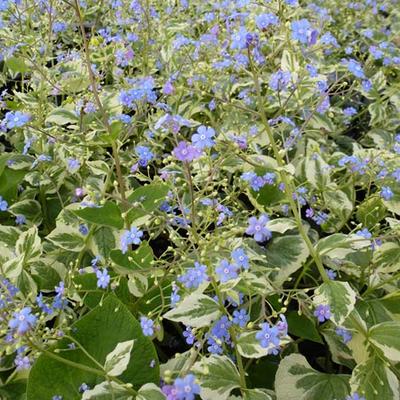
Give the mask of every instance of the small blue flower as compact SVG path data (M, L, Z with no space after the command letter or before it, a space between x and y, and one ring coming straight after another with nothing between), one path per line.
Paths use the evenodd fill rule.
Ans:
M238 277L238 266L233 264L230 264L227 259L223 259L215 270L218 276L219 280L223 283L236 278Z
M16 225L22 225L26 223L26 217L24 215L20 214L18 215L16 215L15 221Z
M262 214L258 219L255 217L250 217L248 221L249 225L246 231L246 234L251 235L252 235L257 242L262 242L266 240L268 240L272 237L272 233L270 231L266 226L269 220L269 218L266 214Z
M249 269L249 259L245 251L241 248L237 248L231 252L231 256L234 261L235 264L245 269Z
M68 168L69 172L73 173L77 171L80 167L80 163L79 160L72 158L68 158L67 162L68 164Z
M5 117L1 124L5 125L8 129L11 129L21 127L28 123L30 119L30 115L29 114L25 114L19 111L10 111L5 114Z
M357 393L353 393L352 395L346 397L346 400L366 400L365 397L361 396Z
M215 132L213 128L204 126L205 125L201 125L197 130L197 133L193 134L191 139L194 146L199 149L201 150L205 148L211 148L215 143L213 139L214 135L215 137Z
M278 328L274 326L275 327L271 327L268 323L265 323L261 324L261 331L256 332L256 338L260 343L261 347L266 348L273 346L274 347L270 350L272 351L275 349L279 348L280 343L279 332Z
M195 375L189 374L183 378L179 378L175 379L174 386L176 394L176 400L194 400L196 395L200 394L200 386L195 383Z
M369 232L368 228L363 228L363 229L356 232L356 235L360 236L366 239L371 239L372 235L371 232Z
M337 335L341 336L344 343L345 344L347 344L352 338L352 333L346 329L341 327L337 327L335 331Z
M130 230L126 230L122 235L120 241L121 239L121 243L122 253L125 254L128 250L128 246L132 244L133 244L137 245L141 243L141 237L143 236L143 232L137 228L133 226Z
M153 159L154 155L151 151L149 147L145 146L136 146L135 151L137 155L139 158L138 162L141 167L146 167L151 160Z
M187 289L193 288L197 288L204 282L208 279L207 270L207 266L199 263L195 262L193 268L187 269L186 273L178 278L178 281L182 283Z
M314 316L317 317L318 321L320 322L324 322L325 320L329 320L331 316L330 307L329 305L325 305L321 304L320 306L319 304L314 312Z
M242 309L240 310L235 310L233 313L233 323L237 325L242 328L244 328L249 320L250 320L250 318L246 311L247 310Z
M1 195L0 197L0 211L7 211L8 207L8 204L6 200L5 201Z
M184 330L183 335L185 338L186 343L190 345L194 344L196 338L191 328L190 327L186 327L185 332Z
M108 286L110 281L110 277L108 273L107 269L103 269L102 272L99 268L96 272L97 282L97 287L100 288L106 289Z
M301 43L306 44L310 42L314 42L316 38L312 38L313 34L313 32L317 32L316 31L312 29L310 22L306 19L300 19L302 20L294 21L291 23L292 39L297 40ZM314 43L309 43L312 44Z
M140 324L144 335L147 336L152 336L154 333L154 321L146 317L142 316L140 319Z
M388 201L393 198L394 194L391 188L387 186L383 186L381 189L380 194L383 199L387 201Z
M271 13L266 13L258 15L255 17L255 21L257 26L260 30L264 30L266 29L271 25L276 25L279 23L279 19L275 14Z
M222 341L224 341L229 342L230 338L230 334L228 330L231 326L233 323L229 321L228 317L224 315L217 321L215 323L211 330L211 333L213 337Z
M347 67L348 71L358 78L364 79L365 78L365 74L361 65L359 62L353 59L350 59L346 60L347 59L343 60L343 62Z
M207 342L208 345L207 350L212 354L222 354L223 352L223 350L221 344L217 342L212 336L208 337Z
M288 71L284 71L280 70L275 73L272 74L270 78L269 83L270 88L274 91L282 91L286 89L291 80L291 73Z
M17 335L22 335L31 329L36 325L37 318L31 313L31 307L24 307L21 311L13 313L13 318L9 321L8 325L11 329L16 330Z
M28 356L25 356L21 354L18 354L15 359L14 362L17 371L29 369L31 365L31 362Z
M89 232L89 231L88 227L84 224L80 224L79 227L79 231L81 234L86 236Z
M330 269L329 270L325 270L329 279L331 280L335 280L337 275L337 274L334 270Z

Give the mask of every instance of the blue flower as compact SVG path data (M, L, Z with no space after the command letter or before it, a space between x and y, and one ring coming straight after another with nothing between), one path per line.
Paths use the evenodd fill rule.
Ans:
M366 239L371 239L372 235L371 232L369 232L368 228L363 228L363 229L356 232L356 235L360 236Z
M150 148L146 146L136 146L135 151L137 155L139 158L138 162L141 167L146 167L151 160L153 159L154 155L150 150Z
M318 321L320 322L324 322L325 320L329 320L331 316L330 307L329 305L325 305L321 304L320 306L319 304L314 312L314 316L317 317Z
M311 26L310 22L306 19L300 19L302 20L294 21L291 24L291 29L292 33L291 35L294 40L299 40L301 43L306 44L310 41L312 34L314 31Z
M387 186L383 186L381 189L380 194L383 199L387 201L393 198L394 194L391 188Z
M337 275L337 274L334 270L330 269L329 270L325 270L329 279L331 280L335 280Z
M7 211L8 207L8 204L6 200L5 201L1 195L0 197L0 211Z
M246 234L251 235L253 235L254 239L258 242L262 242L266 240L268 240L272 237L272 233L270 231L266 226L269 220L269 218L266 214L262 214L258 219L255 217L250 217L248 221L249 225L246 231Z
M230 264L227 259L223 259L220 263L218 267L216 268L216 272L221 283L222 282L223 283L236 278L238 277L238 265Z
M335 331L337 335L341 336L344 343L345 344L347 344L352 338L352 333L346 329L341 327L337 327Z
M247 37L248 33L246 29L242 26L241 26L237 32L233 34L232 35L231 40L231 44L230 48L233 50L236 49L241 50L246 48L248 43L247 42Z
M96 272L97 282L97 287L105 289L108 287L110 281L110 277L108 273L107 269L103 269L102 272L99 268Z
M348 107L344 109L343 112L346 117L351 117L356 114L357 114L357 110L353 107Z
M263 13L265 14L256 15L255 20L257 27L261 30L267 29L270 25L276 25L279 23L279 19L275 14L271 13Z
M152 336L154 333L154 321L146 317L142 316L140 319L140 324L144 335L147 336Z
M220 343L219 343L212 337L208 337L207 342L208 345L207 350L212 354L222 354L223 352L223 350Z
M15 221L16 225L22 225L26 223L26 217L24 215L20 214L19 214L17 215L16 216Z
M137 228L133 226L130 230L126 230L122 235L120 241L121 239L121 243L122 253L125 254L128 250L128 246L132 244L133 244L137 245L141 243L141 237L143 236L143 232Z
M31 364L29 357L21 354L18 354L15 359L14 362L17 371L28 369L30 368Z
M242 328L244 328L249 320L250 320L250 318L246 311L247 310L242 309L240 310L235 310L233 313L233 323L237 325Z
M176 400L194 400L196 395L200 394L200 386L195 383L195 375L189 374L183 378L179 378L175 379L174 386L176 393Z
M362 67L360 63L353 59L348 59L350 60L343 60L343 62L347 67L348 71L357 77L363 79L365 78L365 74Z
M194 334L193 333L192 329L190 327L186 327L185 332L184 330L183 335L185 338L186 343L190 345L194 344L196 338Z
M357 393L353 393L352 395L346 397L346 400L366 400L365 397L361 396Z
M37 319L31 312L31 307L24 307L21 311L13 313L13 318L9 321L8 325L11 329L16 330L17 335L22 335L35 326Z
M290 82L291 78L291 73L288 71L284 71L280 70L275 73L272 74L270 78L269 83L270 88L274 91L281 91L285 89L287 89L286 88Z
M272 347L271 351L279 347L280 344L279 331L277 327L271 327L268 323L265 323L261 324L261 331L256 332L256 338L260 343L261 347L266 348Z
M183 283L184 286L189 289L192 288L197 288L204 282L208 279L207 270L207 266L202 264L195 262L193 268L189 268L184 275L180 276L178 279L179 282Z
M230 338L230 334L228 330L232 324L233 323L228 320L228 317L224 315L217 321L215 323L211 330L211 335L212 333L213 337L219 339L219 340L229 342Z
M4 125L9 129L21 127L28 123L30 119L30 115L29 114L25 114L19 111L10 111L5 114L5 117L2 123Z
M204 126L205 125L201 125L197 130L197 133L193 135L191 139L194 146L199 149L201 150L205 148L211 148L215 143L213 139L214 135L215 137L215 132L213 128Z
M236 265L245 269L249 269L249 259L244 250L245 249L239 248L237 248L231 252L231 256L234 261Z

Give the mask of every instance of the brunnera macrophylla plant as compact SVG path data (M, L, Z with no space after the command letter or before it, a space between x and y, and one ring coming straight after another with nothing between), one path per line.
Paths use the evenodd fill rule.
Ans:
M400 399L400 309L399 305L400 257L400 4L398 0L333 1L289 0L105 0L0 0L0 223L0 398L16 400L75 400L82 399L195 400L396 400Z

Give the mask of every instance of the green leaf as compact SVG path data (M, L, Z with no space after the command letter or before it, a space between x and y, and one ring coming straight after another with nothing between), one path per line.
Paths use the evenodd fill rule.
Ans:
M400 399L399 393L400 393L399 381L395 375L385 363L378 356L374 355L365 362L358 365L353 371L350 383L352 391L366 397L366 400L381 400L385 399L396 400Z
M338 364L347 366L349 369L353 369L355 366L355 362L353 358L352 353L348 346L344 343L342 338L335 332L336 328L334 324L329 321L323 325L320 331L329 347L329 348L333 361Z
M372 228L375 224L379 222L385 218L387 212L382 200L379 196L371 196L360 204L357 210L356 216L358 221L368 228Z
M52 123L60 126L62 125L71 124L75 124L79 122L79 118L73 111L63 108L60 107L55 109L50 112L45 121L45 123Z
M105 258L109 256L111 251L116 248L116 239L114 235L114 231L108 226L98 227L91 237L90 246L91 251L92 250L93 254L100 255Z
M79 233L78 229L73 227L69 225L59 224L46 238L58 247L74 252L78 252L82 250L85 246L85 242L83 236Z
M9 168L5 168L3 172L0 176L0 195L9 202L15 199L17 196L18 185L22 182L27 172L23 170L14 170Z
M306 158L304 162L304 170L306 179L313 187L322 191L324 190L326 186L330 183L329 166L325 161L318 153L314 153L314 154Z
M133 400L133 396L129 395L127 390L121 385L111 381L104 381L97 385L91 389L85 391L82 395L82 400Z
M110 259L119 267L114 267L118 272L123 273L128 273L139 270L143 269L147 269L151 268L154 255L151 246L146 242L142 242L139 247L139 248L133 251L129 250L124 255L121 250L112 250L110 253Z
M114 350L118 343L135 340L135 345L132 350L130 360L126 370L118 377L122 382L131 383L136 390L144 384L152 382L159 383L159 370L156 352L150 339L144 336L139 323L122 303L114 297L110 295L100 304L72 325L70 334L100 365L104 365L108 354ZM81 395L78 390L83 381L92 388L106 379L89 371L79 369L55 359L44 352L35 362L30 372L27 393L27 400L50 399L56 394L60 395L69 400L81 400ZM98 369L98 366L91 361L78 346L73 350L66 350L71 340L67 338L62 338L55 347L49 350L52 354L56 348L65 350L54 354L64 359L93 368ZM155 367L150 365L155 361Z
M347 282L334 281L330 281L324 283L316 289L314 300L315 305L317 306L322 304L330 306L331 314L331 320L337 325L342 325L345 320L354 308L356 301L356 294Z
M281 284L292 274L302 267L302 264L305 262L309 255L309 251L307 245L299 235L288 235L285 236L274 238L267 247L266 254L266 261L270 267L280 269L273 277L273 279L276 283Z
M26 199L15 203L9 207L8 211L15 216L21 215L25 216L26 220L34 224L39 225L42 220L41 213L41 207L40 203L35 200L30 199Z
M271 220L267 223L267 227L270 231L275 232L281 233L282 234L289 230L297 229L297 226L296 221L290 218L276 218L278 219Z
M155 384L149 383L150 384L146 384L140 388L137 395L136 400L165 400L165 396L162 392Z
M244 357L249 358L260 358L268 355L270 349L275 348L271 343L271 346L267 348L263 348L260 343L256 338L256 332L247 332L240 335L237 341L238 350L240 354ZM281 340L280 345L288 344L288 338Z
M24 256L24 261L32 262L39 258L42 253L42 247L40 237L39 238L37 227L33 226L28 230L22 233L19 237L16 243L16 252L17 256L22 255Z
M289 311L286 315L288 326L289 333L298 337L309 340L319 343L323 343L322 339L316 327L314 322L305 316L304 314L300 315L295 311Z
M249 389L245 391L243 400L273 400L273 399L269 393L264 389Z
M389 273L398 271L400 268L400 247L397 243L393 242L386 242L381 245L374 250L373 257L373 262L377 267L379 272Z
M134 340L130 340L118 343L114 350L107 355L104 367L105 370L109 376L119 376L125 371L128 366L130 359L130 354L134 344Z
M374 326L369 330L368 335L368 341L378 348L382 351L385 358L392 361L396 362L400 362L400 322L396 321L387 321Z
M340 374L334 375L321 373L311 368L306 359L301 354L292 354L282 360L279 367L276 375L275 384L277 400L343 400L348 395L350 390L349 383L349 376Z
M201 389L201 398L204 400L226 400L229 396L232 390L240 387L240 377L235 365L228 357L222 355L222 356L211 355L211 356L202 358L202 360L194 364L192 369L199 382Z
M24 58L11 57L5 60L6 67L7 66L12 72L17 73L24 73L28 71L29 71L29 67L26 64Z
M186 325L196 328L201 328L209 325L219 317L221 313L218 303L206 295L196 293L192 293L181 301L176 307L169 311L164 316L164 318L177 322L181 322Z
M170 187L166 184L161 182L154 182L152 183L135 189L133 193L128 197L128 201L134 204L132 208L128 211L127 216L130 223L146 215L151 213L159 207L166 198Z
M123 228L124 224L119 207L115 203L111 202L106 202L105 204L99 207L88 207L78 210L73 210L72 212L79 217L87 222L116 228L121 229Z
M383 200L383 202L387 209L392 212L398 215L400 215L400 190L399 185L393 185L392 189L394 194L393 197L389 200Z

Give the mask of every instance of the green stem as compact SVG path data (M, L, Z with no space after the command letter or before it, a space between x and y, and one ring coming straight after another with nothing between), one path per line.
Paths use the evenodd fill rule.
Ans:
M294 188L290 177L285 169L286 163L282 157L277 144L275 140L265 112L264 107L259 78L251 57L251 53L249 49L248 56L257 96L257 105L260 117L266 132L276 160L280 170L280 174L285 187L286 194L300 234L301 235L309 250L310 254L314 260L323 281L328 282L329 280L320 257L318 253L315 249L302 223L301 216L299 212L298 207L293 198Z

